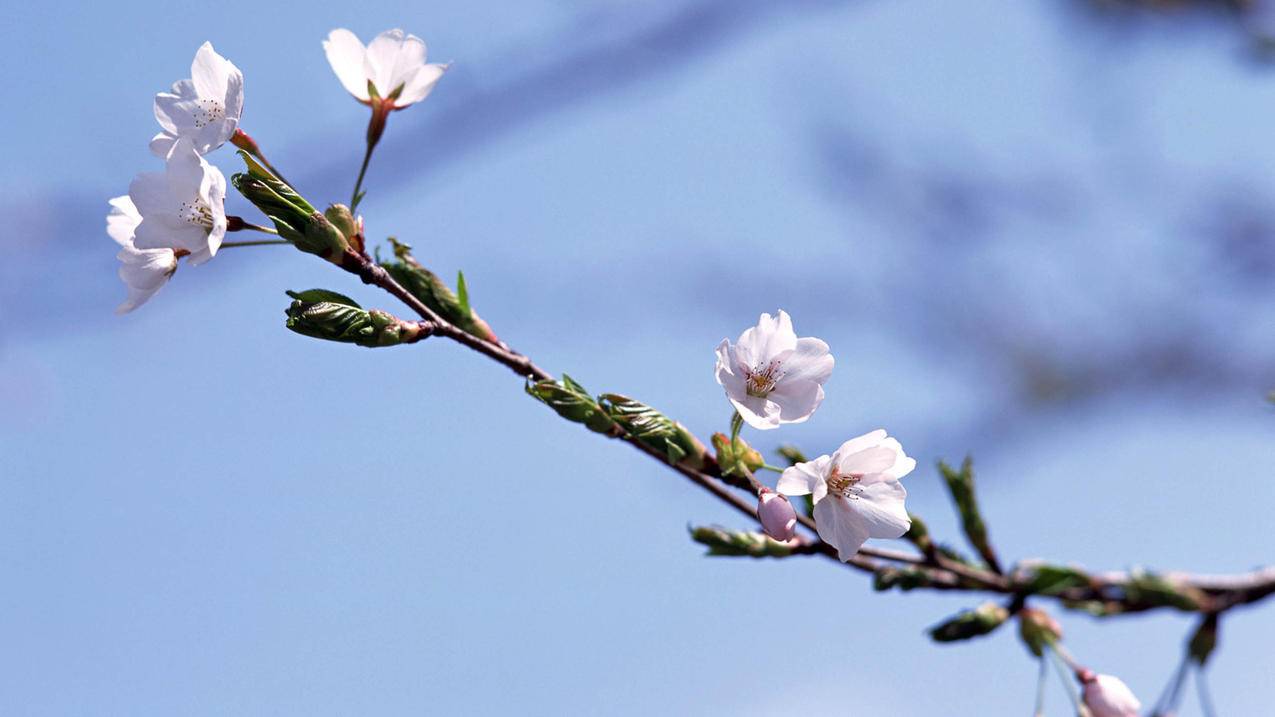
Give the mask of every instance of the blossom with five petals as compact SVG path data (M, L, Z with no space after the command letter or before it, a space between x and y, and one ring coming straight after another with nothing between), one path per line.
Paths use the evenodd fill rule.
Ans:
M762 314L756 327L745 330L734 345L725 338L717 348L716 380L725 389L729 399L744 420L752 427L763 430L777 428L780 424L804 422L812 415L824 398L823 385L830 375L835 362L826 343L816 337L797 338L788 313L779 310L777 317Z
M822 456L812 461L799 463L783 471L777 485L778 492L791 496L813 494L816 527L821 539L837 548L840 560L849 561L868 538L899 538L909 530L911 522L904 505L906 490L898 480L915 469L916 461L907 456L897 440L887 437L887 432L880 429L845 442L832 456Z
M139 174L130 185L129 196L141 219L134 232L134 246L138 249L174 249L189 254L191 265L203 263L215 255L227 230L227 217L224 210L226 180L220 171L206 162L196 151L190 139L185 137L177 140L167 160L165 173L149 172Z
M142 305L165 285L177 268L177 254L171 249L137 249L134 245L134 233L142 218L130 198L126 195L110 199L111 210L107 217L107 233L122 247L116 258L122 262L118 274L128 289L128 297L116 309L117 314L127 313Z
M359 101L371 105L377 97L391 103L390 109L401 109L426 98L446 70L448 65L426 63L426 45L422 39L398 29L383 31L365 47L355 34L349 30L341 28L332 31L323 43L328 61L343 86Z
M150 148L159 157L167 157L178 138L189 138L196 151L202 156L216 149L233 136L238 127L243 105L243 74L233 63L215 52L210 42L205 42L197 51L191 67L191 78L175 82L170 93L157 93L154 103L154 114L163 131L151 139Z
M1117 677L1110 675L1096 674L1084 669L1078 676L1083 683L1083 702L1094 717L1138 717L1142 705L1127 685Z

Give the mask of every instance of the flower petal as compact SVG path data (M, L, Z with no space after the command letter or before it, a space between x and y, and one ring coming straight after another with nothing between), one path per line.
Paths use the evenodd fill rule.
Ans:
M870 447L878 445L887 438L887 432L883 429L878 429L849 440L842 444L838 449L834 455L841 456L856 453Z
M767 399L777 406L779 420L783 423L800 423L808 420L824 399L824 389L815 381L804 379L789 380L785 378L768 394Z
M106 229L109 236L118 244L123 247L132 247L134 233L137 227L141 222L141 217L129 196L125 195L108 200L111 207L106 220L107 224Z
M826 478L831 464L831 456L823 455L811 461L798 463L783 472L777 484L776 490L786 495L795 496L810 494L815 502L822 500L827 494Z
M171 198L165 174L156 172L146 172L138 174L130 184L128 196L141 216L161 213L167 211L171 203Z
M169 133L176 134L186 128L193 128L195 123L192 111L194 104L199 99L193 81L186 79L174 83L171 92L165 93L157 93L153 105L153 112L156 119L162 129Z
M213 99L223 103L226 96L231 74L239 72L236 67L214 50L211 42L205 42L198 48L191 66L191 80L198 96L204 99Z
M886 438L880 445L893 451L896 453L896 462L884 472L895 479L899 479L910 473L916 467L916 460L906 455L900 443L895 438Z
M893 467L897 460L897 453L889 447L878 445L848 454L839 451L837 455L837 464L841 472L848 475L862 475L883 473Z
M401 29L391 29L381 33L368 44L364 61L364 70L366 77L372 81L379 94L384 97L394 90L395 86L389 84L394 75L400 50L404 43L405 35Z
M392 92L400 86L404 86L404 92L408 83L413 81L415 76L425 66L426 46L422 39L414 35L408 34L402 41L396 53L387 81L389 88L386 93Z
M339 28L331 31L323 44L324 50L330 65L345 89L361 101L368 101L367 83L369 78L365 71L365 60L366 50L362 43L353 32L343 28Z
M806 337L797 339L795 349L784 358L783 367L786 379L808 379L823 385L828 379L833 369L835 361L826 343L818 338Z
M156 156L162 158L167 157L176 141L176 136L165 132L160 132L153 137L149 144L150 151Z
M736 398L728 394L729 400L747 424L758 430L768 430L778 428L780 424L779 405L760 397L751 396L746 394L740 398Z
M907 532L911 524L904 503L907 494L905 488L898 481L890 479L869 482L865 480L860 483L855 493L857 499L847 500L848 506L860 515L870 537L877 538L899 538Z
M856 553L869 536L866 525L861 516L847 505L850 501L834 496L818 501L814 507L814 516L817 531L821 539L837 548L839 560L849 561Z
M747 395L746 379L739 373L735 371L734 354L732 348L727 340L723 340L716 349L717 361L715 371L716 381L725 389L728 396L738 400L744 399Z
M797 341L789 315L781 310L775 318L765 313L760 316L757 326L744 330L737 343L753 364L766 363L782 352L795 349Z
M144 303L164 286L178 266L175 254L169 249L139 250L126 247L121 250L118 257L122 263L118 272L121 279L128 288L128 297L116 309L117 315L130 312Z
M395 103L396 107L401 108L423 100L429 95L438 81L449 68L449 65L435 64L425 64L406 82L404 89Z

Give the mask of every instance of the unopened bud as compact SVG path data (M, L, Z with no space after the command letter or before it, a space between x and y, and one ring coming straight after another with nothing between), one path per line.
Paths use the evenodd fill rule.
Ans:
M285 182L276 176L244 150L239 152L249 171L232 175L231 184L271 220L281 237L291 242L300 250L318 255L334 262L340 262L344 252L349 245L343 232Z
M789 541L795 536L796 514L787 497L774 491L769 488L763 487L759 495L757 514L765 532L773 538L780 541Z
M742 438L738 437L732 442L726 434L718 432L714 434L711 439L716 455L716 459L724 476L738 475L742 476L749 472L759 470L765 463L763 456L745 442Z
M362 225L356 219L347 205L339 204L332 204L325 210L324 215L342 234L350 246L361 252L363 248Z
M1094 717L1138 717L1142 705L1126 684L1116 676L1097 674L1083 669L1077 672L1077 678L1083 683L1083 702Z
M343 233L321 213L315 211L306 218L303 241L293 243L303 251L338 261L348 247L348 243Z
M1059 623L1051 616L1042 610L1031 608L1022 608L1018 613L1020 636L1024 643L1031 652L1038 657L1042 656L1044 649L1062 638L1062 629Z

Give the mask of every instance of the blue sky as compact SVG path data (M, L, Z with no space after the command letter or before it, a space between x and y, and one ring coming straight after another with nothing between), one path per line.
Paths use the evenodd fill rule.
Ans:
M150 96L186 74L195 48L207 39L246 72L245 127L316 202L348 195L366 117L330 73L318 43L333 26L365 36L399 25L426 38L432 58L456 63L427 102L393 116L364 203L370 236L398 235L444 276L464 268L476 306L508 342L593 389L628 393L658 406L704 435L724 428L730 411L712 377L712 347L778 306L793 314L799 333L826 338L838 360L825 403L811 423L752 438L764 449L792 441L814 454L884 425L922 464L907 480L910 507L948 540L958 538L932 464L973 452L996 544L1008 560L1043 556L1103 569L1144 566L1232 573L1270 562L1275 542L1265 524L1272 501L1272 311L1262 242L1238 230L1264 221L1275 185L1271 74L1243 60L1242 41L1223 25L1151 22L1121 33L1048 4L906 3L705 3L690 14L669 3L361 3L357 15L292 4L76 4L15 7L0 35L16 105L6 109L5 207L14 224L0 276L0 497L0 712L7 714L1014 714L1031 705L1036 669L1009 630L960 646L934 647L922 631L978 597L872 593L865 577L813 559L762 562L709 559L685 537L686 525L741 520L643 457L555 419L503 370L444 342L375 351L311 341L283 330L284 290L324 286L389 309L397 306L310 257L280 247L232 251L178 276L153 302L123 319L109 313L124 295L101 219L136 171L152 170ZM1190 621L1166 613L1101 623L1066 613L1067 644L1093 668L1122 675L1149 704L1174 667ZM1275 612L1260 606L1228 618L1210 681L1222 714L1261 714ZM237 160L225 149L210 158L229 175ZM1067 714L1055 684L1049 714Z

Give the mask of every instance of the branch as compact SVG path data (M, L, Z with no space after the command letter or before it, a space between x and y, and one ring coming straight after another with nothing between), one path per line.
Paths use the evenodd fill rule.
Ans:
M1275 567L1231 576L1199 576L1183 573L1154 574L1142 572L1087 574L1075 569L1061 569L1070 582L1056 589L1041 587L1038 572L1029 564L1004 576L997 564L989 560L989 567L969 563L934 549L920 553L864 547L844 565L877 576L876 589L903 588L992 593L1012 596L1012 603L1020 606L1029 594L1057 600L1065 606L1103 616L1138 612L1167 607L1213 615L1275 594ZM431 335L449 338L507 367L519 377L535 381L556 380L554 376L502 342L485 340L465 331L446 320L397 282L389 273L364 252L350 249L340 259L341 268L390 293L416 312L432 330ZM755 479L723 476L719 465L709 456L699 470L681 462L669 463L667 456L616 426L604 434L624 442L674 470L751 520L757 519L754 501L759 484ZM836 548L818 539L815 523L808 515L798 515L798 521L814 536L793 538L790 555L820 555L839 563Z

